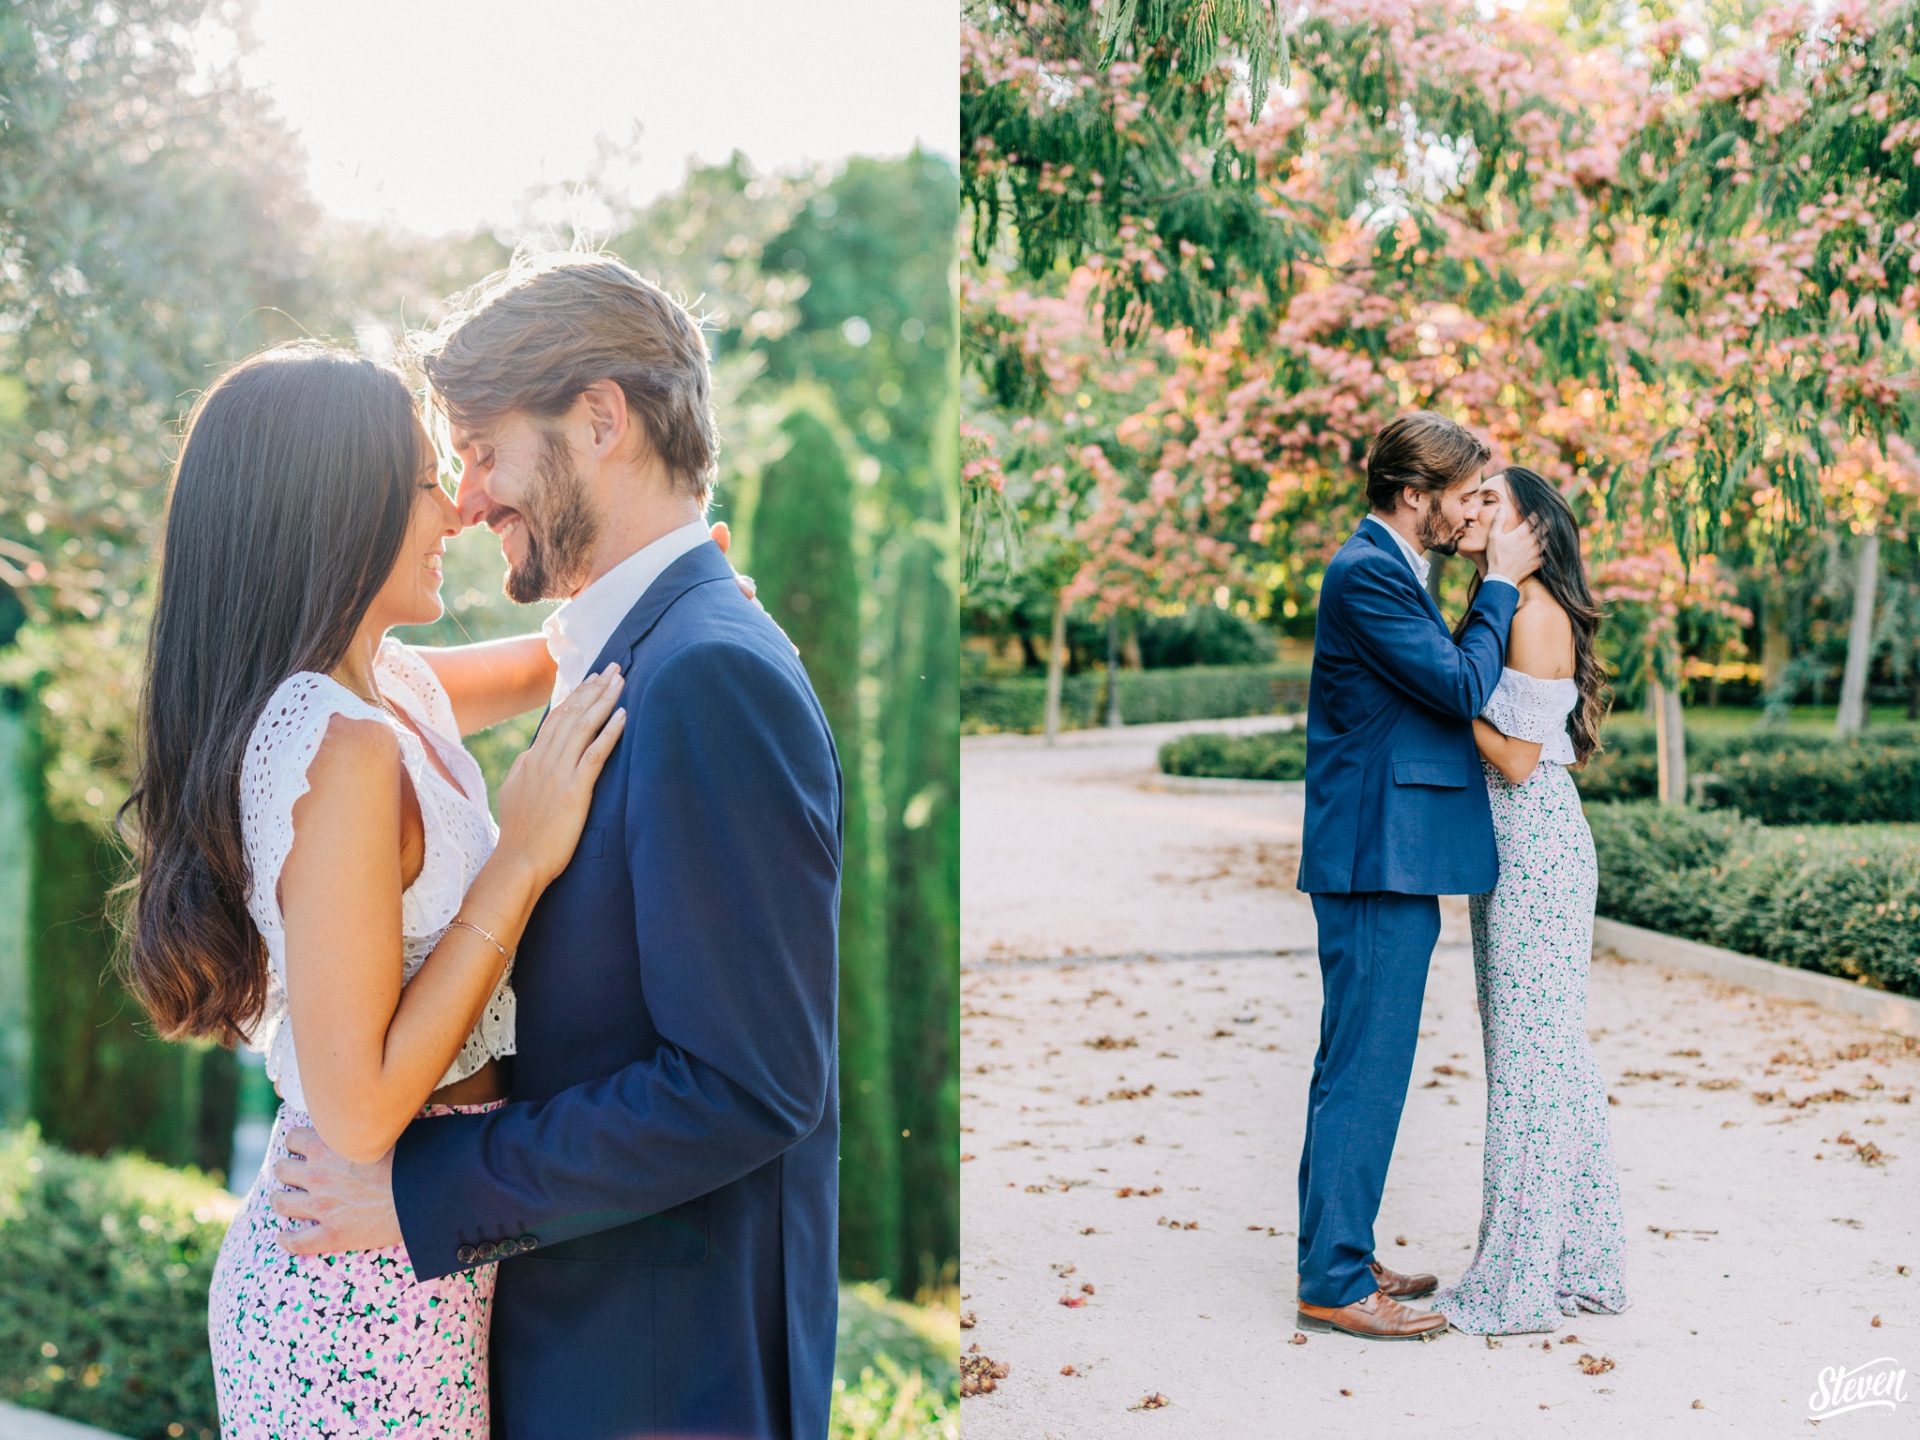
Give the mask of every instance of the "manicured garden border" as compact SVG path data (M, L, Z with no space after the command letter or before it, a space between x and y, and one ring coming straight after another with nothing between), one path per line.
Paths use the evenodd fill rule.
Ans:
M1595 922L1595 948L1608 950L1626 960L1685 970L1758 992L1811 1003L1857 1016L1877 1028L1920 1039L1920 1001L1810 970L1752 956L1600 916Z

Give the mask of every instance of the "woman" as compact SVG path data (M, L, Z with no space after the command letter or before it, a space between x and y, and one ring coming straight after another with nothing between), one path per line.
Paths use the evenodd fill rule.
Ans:
M1487 536L1511 507L1540 524L1541 568L1522 585L1502 678L1473 727L1491 800L1500 874L1494 891L1469 899L1477 995L1482 1020L1488 1101L1482 1211L1476 1255L1460 1281L1437 1292L1432 1304L1457 1328L1480 1335L1552 1330L1579 1310L1617 1313L1627 1306L1622 1274L1625 1247L1618 1181L1610 1143L1605 1088L1586 1031L1586 1007L1597 878L1593 841L1568 768L1595 753L1609 696L1594 644L1600 614L1585 577L1574 516L1555 488L1529 469L1511 467L1485 481L1479 512L1457 544L1485 578Z
M378 1159L416 1115L494 1108L506 1094L501 1057L514 1052L510 959L537 898L570 860L600 768L624 729L617 666L589 679L551 712L500 788L496 828L479 771L460 737L539 705L553 687L553 664L539 635L437 651L386 639L388 628L439 619L444 541L463 528L410 395L396 372L341 350L300 342L256 355L222 376L194 407L172 485L142 702L140 771L127 807L137 869L128 966L133 986L165 1035L254 1044L282 1099L267 1158L218 1255L208 1321L223 1437L409 1432L481 1437L488 1433L487 1326L493 1267L417 1283L403 1247L315 1259L291 1256L277 1246L270 1171L289 1129L307 1124L349 1159Z

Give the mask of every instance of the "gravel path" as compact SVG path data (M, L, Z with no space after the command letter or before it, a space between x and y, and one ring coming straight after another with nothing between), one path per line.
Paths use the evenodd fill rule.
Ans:
M964 1404L968 1438L1372 1436L1411 1420L1426 1435L1794 1435L1811 1433L1809 1399L1825 1366L1852 1368L1885 1356L1919 1373L1914 1270L1920 1269L1920 1046L1824 1011L1601 954L1594 967L1589 1023L1609 1086L1630 1245L1626 1314L1571 1317L1556 1336L1488 1341L1456 1332L1427 1343L1380 1344L1329 1334L1294 1343L1295 1170L1320 1004L1311 907L1292 887L1303 804L1297 791L1172 793L1156 788L1152 754L1167 735L1214 724L1072 735L1056 746L999 737L963 743L963 1304L970 1364L1006 1373ZM1446 901L1411 1090L1376 1234L1386 1264L1453 1278L1471 1257L1478 1217L1484 1095L1464 901ZM1911 1434L1920 1410L1920 1375L1909 1376L1905 1403L1825 1418L1842 1433Z

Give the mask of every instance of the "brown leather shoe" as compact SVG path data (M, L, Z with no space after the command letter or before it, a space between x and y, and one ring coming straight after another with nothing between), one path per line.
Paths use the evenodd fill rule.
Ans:
M1297 1302L1297 1323L1302 1330L1321 1332L1337 1331L1362 1338L1388 1340L1425 1339L1445 1331L1450 1323L1442 1312L1414 1310L1377 1290L1363 1299L1340 1307L1323 1307Z
M1437 1288L1437 1277L1431 1274L1404 1275L1383 1266L1377 1260L1370 1263L1370 1269L1380 1290L1391 1298L1402 1301L1432 1294Z

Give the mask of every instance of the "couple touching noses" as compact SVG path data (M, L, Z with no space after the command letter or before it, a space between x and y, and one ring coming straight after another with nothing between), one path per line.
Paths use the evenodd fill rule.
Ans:
M476 286L413 351L462 476L448 498L424 421L398 372L329 346L281 346L235 366L195 406L171 489L130 825L137 859L130 974L164 1034L247 1041L262 1050L281 1102L265 1164L219 1254L208 1314L223 1435L409 1428L450 1436L593 1437L663 1432L817 1437L827 1432L837 1307L837 938L843 791L835 743L794 649L735 574L705 520L718 446L704 336L685 308L611 256L524 261ZM567 601L536 635L456 648L405 646L386 630L439 618L444 540L476 522L499 535L511 599ZM463 736L547 703L550 710L497 793L498 824Z
M1591 836L1568 769L1596 751L1608 695L1594 645L1598 622L1571 510L1555 488L1523 466L1483 474L1491 452L1477 437L1436 413L1411 412L1376 435L1365 465L1369 513L1328 566L1321 589L1308 705L1305 816L1298 883L1316 912L1324 1002L1298 1177L1298 1325L1386 1340L1430 1337L1451 1328L1485 1334L1551 1330L1576 1310L1624 1310L1624 1234L1602 1082L1584 1025L1597 873ZM1433 1273L1401 1274L1379 1263L1372 1233L1411 1075L1429 963L1440 932L1439 894L1467 894L1489 1100L1477 1255L1459 1280L1442 1290ZM1427 551L1468 556L1477 570L1466 615L1451 629L1429 592ZM1404 1304L1432 1294L1431 1311Z

